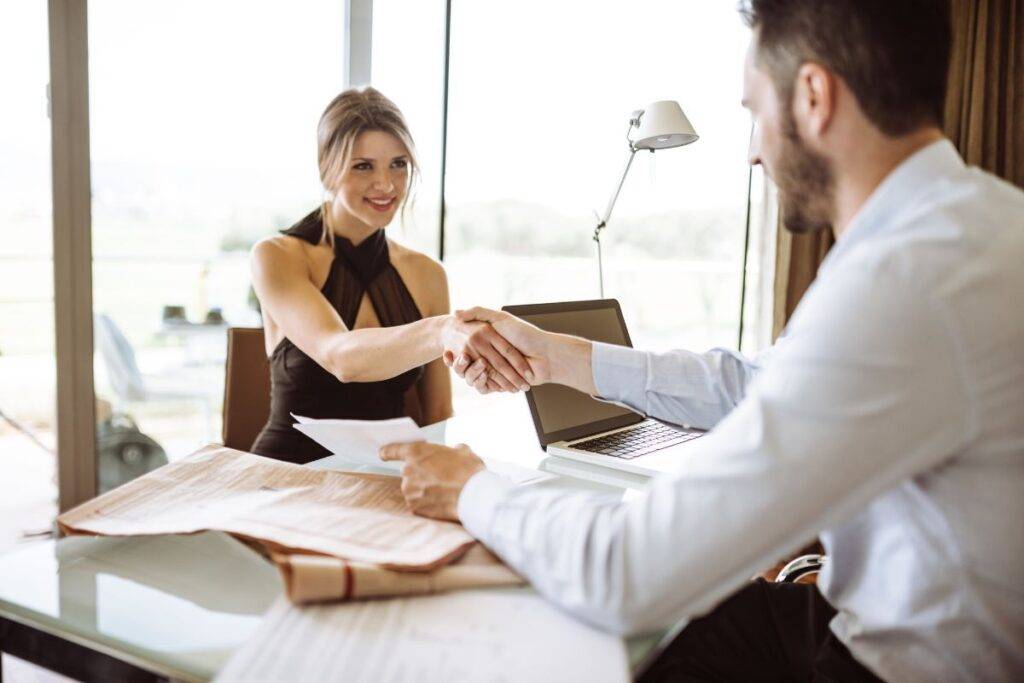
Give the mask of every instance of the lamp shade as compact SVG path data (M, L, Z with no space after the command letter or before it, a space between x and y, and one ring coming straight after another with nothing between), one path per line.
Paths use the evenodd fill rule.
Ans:
M697 140L698 136L677 101L658 101L649 105L641 114L639 124L630 139L635 148L651 150L671 148L686 145Z

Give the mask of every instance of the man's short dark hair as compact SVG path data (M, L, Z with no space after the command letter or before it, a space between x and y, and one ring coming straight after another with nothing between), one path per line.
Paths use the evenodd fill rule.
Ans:
M941 125L945 98L951 39L949 0L741 0L740 11L748 25L758 32L757 60L770 75L783 102L790 105L797 71L804 62L816 62L840 76L854 94L868 119L884 133L892 136L905 134L924 125Z

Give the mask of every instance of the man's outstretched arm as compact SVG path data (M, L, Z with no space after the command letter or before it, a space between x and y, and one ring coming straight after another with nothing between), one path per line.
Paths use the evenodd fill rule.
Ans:
M882 274L857 274L807 307L802 319L743 402L708 435L693 443L674 474L653 479L641 498L623 503L529 487L516 487L491 472L467 449L455 450L428 444L402 444L386 447L381 457L404 460L403 489L413 510L459 521L553 602L579 617L614 632L635 633L664 627L709 610L759 568L826 528L851 517L883 491L946 460L974 437L974 423L954 344L942 321L919 296L884 281ZM870 321L849 311L872 310Z
M760 368L759 360L749 360L738 353L722 349L699 353L680 350L663 353L646 352L626 347L597 343L568 335L546 332L508 313L476 308L455 313L461 321L487 321L527 357L537 376L533 384L552 382L572 387L591 395L625 404L643 414L675 423L709 429L733 409L742 399ZM497 389L490 380L483 362L469 363L467 359L449 357L445 361L472 386L483 393Z

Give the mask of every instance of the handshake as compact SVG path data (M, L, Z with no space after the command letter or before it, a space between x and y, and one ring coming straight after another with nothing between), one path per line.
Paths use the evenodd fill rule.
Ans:
M584 339L545 331L509 313L474 307L465 311L457 311L445 320L442 328L443 362L480 393L525 391L534 386L550 382L566 385L592 395L597 393L593 380L591 359L592 343ZM404 461L402 491L411 509L418 514L441 519L458 520L457 507L462 489L471 477L485 468L484 463L465 444L454 448L423 442L390 444L383 447L379 456L386 461Z
M464 311L456 311L451 317L442 334L444 363L480 393L528 391L530 387L552 381L550 357L554 338L562 335L552 335L531 324L508 313L481 308L474 308Z

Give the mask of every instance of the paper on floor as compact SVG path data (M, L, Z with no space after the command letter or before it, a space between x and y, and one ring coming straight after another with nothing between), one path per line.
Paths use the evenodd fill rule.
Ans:
M299 608L281 600L273 606L255 633L230 659L215 681L389 681L393 683L435 681L455 682L470 681L530 682L547 680L618 683L629 679L626 650L622 640L593 629L557 611L536 594L522 590L470 590L440 595Z

